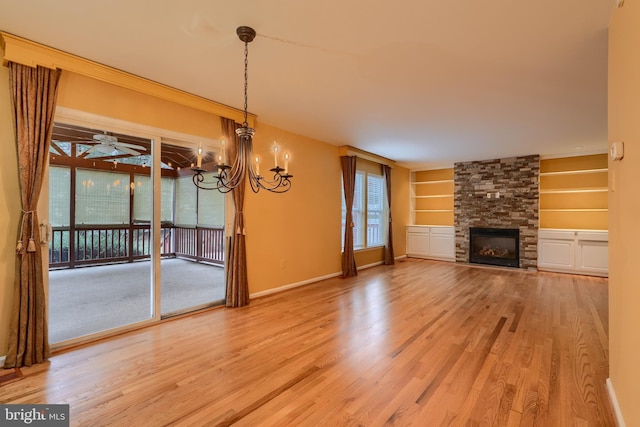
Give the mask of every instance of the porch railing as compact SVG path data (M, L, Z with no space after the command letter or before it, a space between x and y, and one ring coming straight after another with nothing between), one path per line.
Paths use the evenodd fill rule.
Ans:
M151 257L151 233L148 225L101 225L89 227L75 227L72 232L71 227L53 227L52 234L49 244L49 268L73 268L77 266L122 262L130 262ZM169 225L161 227L161 256L166 257L181 257L214 264L224 264L224 230L220 228L196 227L192 228Z

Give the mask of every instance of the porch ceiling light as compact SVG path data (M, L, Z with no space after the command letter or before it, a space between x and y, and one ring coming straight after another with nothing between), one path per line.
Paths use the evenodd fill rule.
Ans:
M248 94L248 45L256 36L255 30L245 25L237 28L236 32L241 41L244 42L244 120L241 127L236 130L236 154L231 165L227 164L224 152L224 144L222 150L222 155L218 156L217 173L214 177L215 181L206 183L203 173L207 172L202 166L202 147L198 147L197 164L191 169L194 173L193 182L199 188L207 190L217 190L223 193L227 193L243 183L243 178L247 175L252 190L256 193L261 189L277 193L284 193L290 189L292 176L288 172L289 153L284 154L284 168L279 166L279 156L278 147L274 145L275 166L269 170L273 175L273 180L268 180L260 175L258 157L254 156L252 148L252 141L255 130L249 127L247 119Z

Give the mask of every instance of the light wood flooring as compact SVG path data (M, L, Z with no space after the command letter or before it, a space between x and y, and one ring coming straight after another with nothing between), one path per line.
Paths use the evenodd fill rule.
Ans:
M332 279L253 300L249 306L239 309L214 309L125 334L54 355L48 364L23 369L24 379L0 387L0 403L70 403L72 425L89 426L205 426L379 426L388 425L599 426L615 426L605 387L608 370L607 279L476 267L409 258L394 265L365 269L354 279Z

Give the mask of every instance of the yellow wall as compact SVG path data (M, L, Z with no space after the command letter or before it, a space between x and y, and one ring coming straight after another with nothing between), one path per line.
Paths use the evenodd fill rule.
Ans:
M257 122L253 149L264 159L261 168L263 175L272 156L270 151L274 138L285 151L291 151L290 171L294 176L292 189L286 194L273 194L263 191L255 194L248 189L245 204L249 286L252 294L341 272L341 174L338 147ZM183 133L217 139L220 135L219 117L214 114L183 106L76 74L64 72L59 89L58 105ZM5 238L0 248L0 355L7 353L8 315L13 291L15 238L19 217L19 193L10 101L8 90L8 69L0 66L0 144L3 154L0 159L0 232ZM392 169L393 203L392 208L395 250L397 255L406 254L405 229L408 218L409 170L397 166ZM381 249L364 253L358 257L358 265L365 265L381 261L383 257Z
M245 202L246 206L245 213L250 292L254 293L338 272L341 268L341 173L338 147L278 129L257 121L254 149L267 165L273 163L270 149L275 139L284 151L292 152L289 167L293 182L292 190L283 194L273 194L262 191L256 194L249 190Z
M608 183L607 162L607 154L580 156L550 159L541 159L540 164L540 228L558 228L606 230L608 226L608 202L607 187Z
M221 138L221 131L219 116L192 108L180 105L145 94L70 72L63 71L60 81L57 105L118 119L183 133L215 139Z
M609 245L610 249L609 264L609 337L610 377L627 426L640 426L640 345L640 311L638 307L640 300L640 284L638 264L640 257L640 223L637 216L640 211L640 119L640 56L637 51L640 44L640 3L627 0L622 8L614 9L609 31L609 119L608 124L609 142L624 141L624 157L621 161L609 162Z
M20 199L16 158L17 154L14 136L9 87L9 75L8 68L0 66L0 150L1 154L0 159L0 234L3 238L0 248L0 355L6 355L7 345L9 316L13 294L13 288L15 261L15 254L17 231L20 215ZM0 47L0 54L4 53Z

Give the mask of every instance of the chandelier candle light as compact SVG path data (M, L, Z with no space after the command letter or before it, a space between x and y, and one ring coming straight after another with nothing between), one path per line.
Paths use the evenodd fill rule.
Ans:
M237 150L232 165L226 164L225 141L221 141L221 151L218 155L216 168L218 174L214 176L215 182L206 182L203 174L207 172L202 166L202 157L203 153L201 143L198 147L196 166L191 168L194 173L193 182L198 188L208 190L217 190L223 193L231 191L243 182L243 178L247 175L252 190L256 193L261 189L276 193L284 193L291 188L290 176L288 169L289 153L284 154L284 168L279 167L279 147L274 143L274 154L275 166L269 170L273 175L273 180L268 180L260 175L259 158L253 154L252 146L255 130L249 127L247 119L248 113L248 45L256 36L256 31L249 27L243 26L237 28L236 33L245 46L244 53L244 120L241 126L236 131Z

